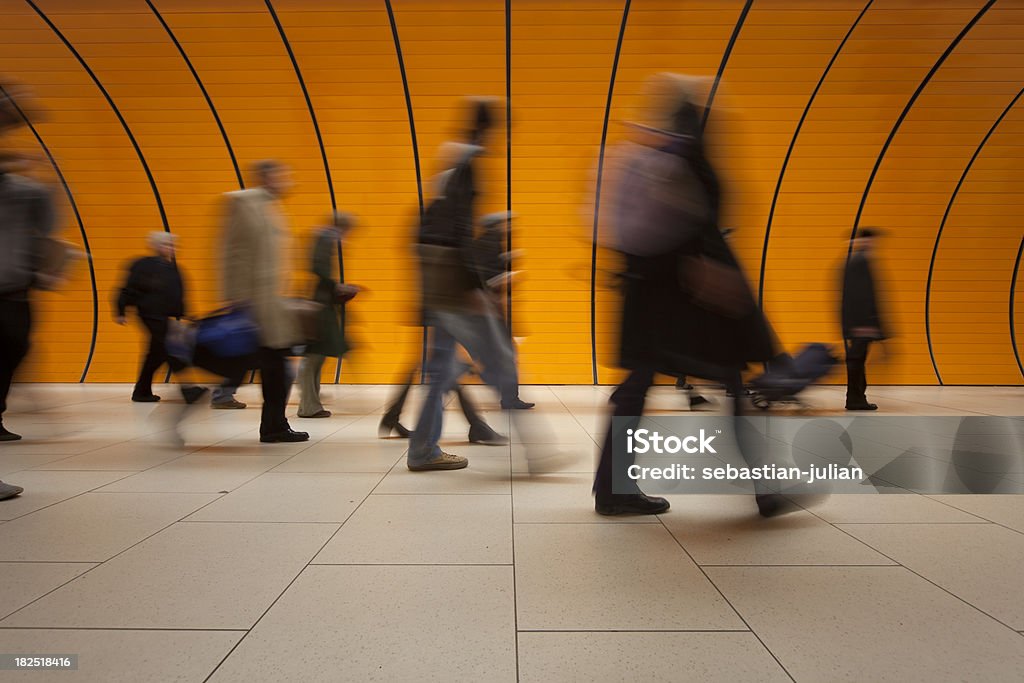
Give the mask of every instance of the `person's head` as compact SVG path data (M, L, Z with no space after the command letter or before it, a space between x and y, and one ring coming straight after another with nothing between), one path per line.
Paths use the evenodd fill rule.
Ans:
M476 97L468 99L469 111L469 117L466 140L469 144L483 146L486 141L487 133L496 125L497 113L497 101L491 98Z
M282 196L288 192L294 184L289 167L282 162L275 160L261 160L252 165L252 175L257 185L276 197Z
M673 73L658 73L648 79L645 88L644 106L641 111L648 127L666 132L699 140L703 136L702 124L706 111L706 79Z
M355 225L355 218L351 213L336 210L332 212L327 224L329 228L333 230L339 240L343 240Z
M866 227L857 230L853 239L853 250L859 252L869 252L872 248L880 234L878 228Z
M174 258L175 252L176 236L171 233L165 232L153 232L148 235L147 240L150 248L157 256L166 260L170 260Z

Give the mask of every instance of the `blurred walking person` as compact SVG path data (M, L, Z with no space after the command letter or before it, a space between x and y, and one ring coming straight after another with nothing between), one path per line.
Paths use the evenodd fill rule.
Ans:
M300 391L300 402L298 412L299 418L326 418L331 416L331 412L324 409L320 399L320 380L322 368L327 357L341 358L350 348L345 336L338 314L338 308L355 297L360 290L354 285L342 283L335 274L335 256L338 247L353 225L352 215L337 210L332 217L331 224L318 230L315 236L311 257L311 269L317 280L312 299L322 305L317 321L317 337L306 348L298 375Z
M17 155L0 153L0 442L21 440L21 436L8 430L3 422L10 390L17 369L29 351L32 315L30 290L40 285L42 258L40 243L54 232L56 220L55 204L50 193L41 183L16 173L25 159ZM0 97L0 133L20 127L24 124L24 114L4 88ZM0 500L20 494L22 488L0 483Z
M772 357L772 338L737 262L719 227L721 185L706 155L702 121L706 115L694 79L662 73L650 81L648 95L654 123L642 127L642 142L632 146L621 177L613 187L612 222L614 246L625 258L619 364L630 372L612 395L613 408L594 483L595 509L601 515L660 514L671 507L665 498L647 496L626 473L634 457L625 447L626 431L639 425L648 392L657 372L677 377L696 376L724 383L733 397L733 415L741 415L743 395L741 371L750 362L766 361ZM776 495L760 493L756 500L762 515L775 515L781 506ZM761 455L744 451L744 458ZM745 427L738 419L737 431Z
M292 430L285 415L290 383L287 360L293 353L293 347L304 342L293 312L286 304L284 293L287 276L285 269L288 232L278 201L292 186L290 170L280 162L268 160L255 163L253 169L255 188L227 193L228 215L224 238L224 298L230 305L247 307L259 330L259 368L261 373L263 401L260 428L260 442L296 442L309 440L308 433Z
M480 99L470 101L470 127L466 143L448 143L442 151L448 167L438 179L438 195L424 216L419 242L423 287L424 324L430 328L430 349L426 372L430 379L430 388L410 443L406 464L412 471L461 469L468 466L467 458L442 451L438 445L443 425L443 399L465 369L455 363L456 344L461 345L482 368L481 376L498 391L504 402L512 397L517 385L514 353L500 315L487 293L478 263L474 235L476 199L479 193L476 178L475 160L484 150L485 137L495 121L492 102Z
M134 261L131 265L124 286L120 289L116 302L116 323L126 325L126 308L133 307L148 334L148 345L131 398L135 402L158 402L162 398L153 393L152 384L154 375L161 366L170 361L166 345L170 318L179 319L185 315L185 295L183 281L175 260L176 246L176 236L166 232L152 232L146 240L154 254ZM207 390L201 387L184 387L181 391L190 404Z
M851 411L877 411L877 405L867 401L866 362L869 348L872 342L880 341L886 338L877 298L877 291L872 265L872 251L879 232L871 227L858 230L852 241L851 252L844 268L842 286L842 330L846 351L847 391L845 409Z

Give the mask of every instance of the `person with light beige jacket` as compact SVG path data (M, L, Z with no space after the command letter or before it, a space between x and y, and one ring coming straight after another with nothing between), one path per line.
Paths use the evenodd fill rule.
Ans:
M255 186L249 189L227 193L227 217L224 238L224 298L231 305L247 308L260 332L259 366L262 379L263 406L260 429L260 442L295 442L308 440L309 434L292 430L285 415L290 383L287 362L294 346L304 343L298 323L286 300L288 228L277 200L292 186L290 170L282 163L275 161L260 161L253 166Z

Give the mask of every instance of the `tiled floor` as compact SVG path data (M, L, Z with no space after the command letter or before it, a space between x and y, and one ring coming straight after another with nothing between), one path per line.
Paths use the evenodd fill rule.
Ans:
M1024 673L1024 606L1018 573L1024 564L1024 497L1009 495L834 495L818 506L773 520L760 519L749 496L674 496L670 513L659 517L605 518L594 515L589 488L610 387L523 387L523 396L539 407L510 447L470 446L458 409L448 411L444 446L471 459L469 470L413 474L404 468L405 440L377 438L375 426L391 387L329 385L323 392L335 418L292 421L313 436L306 444L261 445L257 441L258 387L244 386L240 398L255 405L244 411L213 411L198 405L184 419L185 448L173 446L169 427L183 406L170 400L158 406L129 403L125 385L17 385L6 423L26 440L0 446L0 478L26 487L24 496L0 504L0 654L78 654L78 672L2 673L3 680L63 681L526 681L719 680L723 681L1016 680ZM886 413L904 415L1011 415L1024 413L1024 389L889 387L871 391ZM661 416L685 409L685 400L670 388L657 388L648 407ZM837 387L816 387L806 393L817 414L829 414L843 399ZM557 472L529 475L523 445L559 460ZM490 411L494 426L508 430L506 416Z

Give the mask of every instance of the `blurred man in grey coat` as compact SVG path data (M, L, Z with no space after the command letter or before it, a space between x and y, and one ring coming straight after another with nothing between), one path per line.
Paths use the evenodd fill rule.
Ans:
M260 442L295 442L308 440L308 433L291 430L285 414L290 382L287 369L287 360L295 346L303 342L293 311L288 307L284 294L287 277L282 254L287 253L288 230L277 200L292 187L290 170L278 161L260 161L253 166L255 188L227 193L228 215L224 239L224 297L231 305L247 307L259 329L263 404L260 429Z

